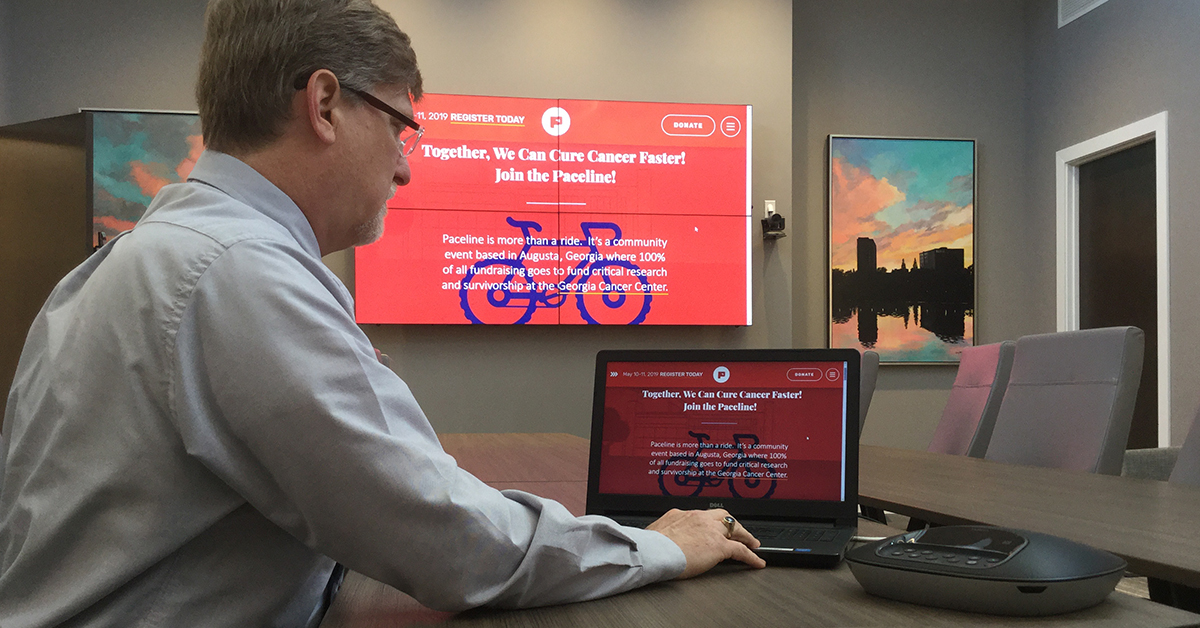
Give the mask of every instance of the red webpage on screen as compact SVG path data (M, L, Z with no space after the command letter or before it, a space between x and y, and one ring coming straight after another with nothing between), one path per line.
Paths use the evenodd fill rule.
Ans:
M844 368L826 363L610 363L606 383L601 462L598 487L600 493L790 499L837 501L843 500Z
M750 325L749 106L532 99L427 94L414 114L427 131L410 161L414 181L391 198L382 240L355 250L356 320L361 323Z

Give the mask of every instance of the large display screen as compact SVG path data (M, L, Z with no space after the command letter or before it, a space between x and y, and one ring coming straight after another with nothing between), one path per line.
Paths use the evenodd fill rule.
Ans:
M391 198L381 241L355 250L356 320L361 323L504 324L665 324L750 325L750 106L534 99L427 94L414 113L427 132L410 161L414 179Z
M599 493L836 501L844 501L846 416L845 362L728 362L696 363L609 362L605 384L602 447L598 483Z

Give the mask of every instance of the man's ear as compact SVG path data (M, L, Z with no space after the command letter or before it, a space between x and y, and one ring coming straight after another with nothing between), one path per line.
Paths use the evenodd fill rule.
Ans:
M332 72L326 69L321 69L313 73L309 78L306 90L301 91L299 95L303 98L307 120L317 138L325 144L332 144L336 137L336 132L339 125L339 113L336 108L343 96L338 80Z

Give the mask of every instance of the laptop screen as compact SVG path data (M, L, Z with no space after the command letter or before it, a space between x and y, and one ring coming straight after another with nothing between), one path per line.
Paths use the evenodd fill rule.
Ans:
M600 436L600 450L592 453L597 492L601 494L688 497L712 499L795 500L843 503L847 497L847 441L851 420L857 437L857 414L848 417L850 367L848 361L722 359L657 361L620 361L618 355L597 373L597 393L603 396L602 429L593 431L593 437ZM853 397L857 398L857 371L855 367Z

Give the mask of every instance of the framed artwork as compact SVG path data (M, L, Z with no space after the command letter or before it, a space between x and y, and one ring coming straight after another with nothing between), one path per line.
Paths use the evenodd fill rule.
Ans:
M87 110L91 132L89 206L93 227L93 245L97 248L119 233L132 228L145 212L152 199L163 186L185 180L203 149L199 117L194 113Z
M889 138L831 135L829 139L829 165L830 347L877 351L882 361L896 363L938 363L957 362L963 348L974 344L974 233L976 152L974 139Z

